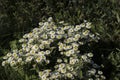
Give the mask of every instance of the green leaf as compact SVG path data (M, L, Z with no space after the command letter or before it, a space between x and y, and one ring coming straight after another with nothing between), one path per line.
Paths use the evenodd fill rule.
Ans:
M81 80L82 77L83 79L83 74L81 70L79 74Z
M120 18L118 13L116 13L117 21L120 22Z
M17 40L13 40L15 41L10 41L10 48L14 50L15 49L17 49Z
M25 75L25 80L29 80L29 79L28 75Z

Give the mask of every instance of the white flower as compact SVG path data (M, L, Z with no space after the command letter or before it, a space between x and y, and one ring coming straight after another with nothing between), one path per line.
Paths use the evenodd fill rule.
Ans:
M85 55L80 56L82 57L82 59L86 61L87 60L87 56Z
M43 51L39 52L43 55L42 56L46 53Z
M68 78L72 78L74 76L70 73L68 73L66 74Z
M39 49L38 45L35 45L31 48L36 51Z
M27 38L28 34L24 34L26 35L23 35L23 38Z
M43 55L39 56L44 60L46 60L46 57Z
M60 63L62 62L62 59L57 59L57 62Z
M58 22L61 24L62 24L65 22L63 21Z
M43 73L41 70L38 74L39 74L39 77L42 77Z
M71 53L68 51L63 53L65 54L65 55L69 57L71 56Z
M104 73L102 71L98 71L98 74L102 75Z
M42 75L41 79L44 80L48 79L47 78L47 76L46 75Z
M22 62L22 58L20 58L19 57L18 62Z
M46 50L45 53L47 55L51 54L50 53L50 50Z
M80 25L76 25L75 28L76 32L77 31L81 29L81 26Z
M85 44L83 42L79 42L80 46L81 45Z
M8 52L7 57L9 57L13 54L9 53Z
M62 44L60 45L59 46L59 51L62 51L63 49L64 48Z
M34 34L33 38L38 39L39 38L38 34Z
M87 56L89 57L93 57L93 54L92 53L88 53Z
M76 59L71 59L70 62L70 64L74 65L76 63Z
M62 35L57 35L56 37L57 39L61 39L62 37Z
M34 27L33 32L37 33L39 30L39 28L35 28Z
M5 66L6 62L7 61L3 61L2 64L2 66Z
M29 38L33 37L33 35L34 34L30 33L28 34L27 35L28 39Z
M72 48L71 44L70 46L66 46L65 50L73 49Z
M87 79L90 80L94 80L91 78Z
M7 61L9 64L13 59L13 57L9 57Z
M39 47L40 49L44 49L44 45L42 44L40 44Z
M31 50L30 53L31 54L35 54L35 50Z
M72 39L75 41L78 41L80 39L76 37Z
M70 50L69 51L70 54L74 54L76 52L73 50L74 49Z
M27 52L30 51L30 48L26 47L26 49L25 49Z
M53 39L55 38L55 35L53 34L49 36Z
M8 57L6 56L4 56L3 59L8 59Z
M66 36L66 37L70 36L69 37L75 36L74 35L74 33L70 33L70 31L67 35L69 36Z
M78 47L76 46L72 48L74 49L73 50L77 51L78 49Z
M56 76L54 72L51 76L51 79L49 80L55 80L53 79L58 80L56 79L58 76L57 74Z
M45 41L42 41L42 44L47 45L45 44L50 44L47 40L43 40Z
M60 35L66 33L62 30L56 32Z
M27 48L32 48L33 45L29 43L28 44Z
M24 39L20 39L19 42L21 43L25 41Z
M95 77L98 77L96 78L100 77L100 76L96 74Z
M90 31L88 30L87 30L83 32L83 35L86 36L88 35Z
M61 55L65 54L65 52L60 52Z
M57 29L57 26L55 25L51 27L55 30Z
M90 74L94 75L96 73L96 69L92 69L88 71Z
M17 53L13 53L13 55L12 53L13 57L17 57Z
M72 43L73 48L74 47L78 47L79 45L76 43Z
M25 48L27 46L24 42L24 44L22 44L22 47Z
M49 64L50 62L50 60L46 60L46 64Z
M93 34L89 34L90 37L93 38L96 36Z
M63 63L59 64L60 69L61 68L64 68L66 66L64 65L66 64Z
M84 28L85 27L85 23L81 23L83 24L80 24L81 28Z
M41 37L44 39L48 39L48 36L46 34L42 34Z
M12 51L14 52L12 53L17 53L19 51L16 49Z
M52 17L49 17L48 20L48 22L51 22L53 20Z
M40 63L42 59L40 58L42 57L38 57L36 60L37 64L39 61Z
M50 31L51 36L52 35L55 35L55 31Z
M102 80L100 78L96 78L95 80Z
M52 39L47 40L51 43L52 41L53 43L53 39Z
M71 27L69 26L65 26L64 29L65 30L69 29Z
M43 22L39 22L39 26L42 26L43 24Z
M61 73L66 73L66 69L61 69Z
M70 70L72 68L68 65L67 64L67 69Z
M91 27L91 23L89 22L86 23L86 28L90 29Z
M106 79L106 77L102 75L101 76L102 79Z
M30 56L26 58L26 62L28 62L32 61L33 57L31 56Z
M44 22L43 29L46 29L49 23L48 22Z
M74 32L74 29L71 28L67 31L71 33Z
M78 38L80 38L80 34L76 34L75 37L76 38L80 39Z
M13 61L10 62L10 65L13 66L17 63L13 60Z
M73 38L68 38L67 41L67 43L69 43L73 41Z

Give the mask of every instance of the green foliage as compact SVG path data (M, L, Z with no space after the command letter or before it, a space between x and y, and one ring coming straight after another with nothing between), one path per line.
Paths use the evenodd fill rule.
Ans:
M111 40L115 42L118 42L120 37L118 34L120 34L119 28L120 22L120 7L119 9L120 4L119 0L100 0L98 1L94 0L90 1L86 0L58 0L36 0L28 1L30 0L22 1L16 0L18 1L10 0L12 1L6 0L1 0L0 4L1 8L0 16L1 14L0 21L1 19L0 26L1 38L13 36L11 37L16 38L19 33L20 34L23 34L29 31L30 31L31 28L38 26L37 24L38 22L51 16L53 17L55 21L58 21L63 20L72 24L78 24L82 22L83 22L84 19L93 23L96 27L98 32L100 32L102 35L103 40L105 38L106 41ZM16 34L18 34L17 35L13 35Z
M111 73L111 77L112 79L110 80L119 80L120 78L120 72L119 74L120 68L120 49L117 49L117 51L113 52L112 51L108 57L108 59L112 65L114 69L113 70Z
M2 80L24 80L24 77L23 77L16 71L9 67L4 67L0 66L0 73L1 71L0 78ZM0 57L0 63L2 63L2 59Z
M83 22L84 19L92 23L95 27L93 27L93 31L95 32L99 32L101 34L100 36L101 38L99 42L96 47L92 46L93 52L98 53L96 54L95 55L95 61L99 63L106 63L105 67L107 64L108 59L107 61L103 61L107 59L105 58L108 57L111 51L118 47L120 47L120 1L118 0L0 0L0 45L0 55L1 57L7 53L10 49L16 49L14 48L19 47L17 41L17 40L21 38L22 35L28 32L33 28L37 26L38 26L38 22L44 20L50 16L52 16L56 22L65 20L63 21L73 24L78 24L82 22ZM6 70L0 66L1 74L4 74L4 70ZM104 55L104 59L100 56ZM1 75L0 75L1 78L3 76ZM9 74L5 75L8 76ZM107 70L106 68L105 72ZM110 76L109 73L108 76Z
M17 45L15 44L17 44L17 40L12 41L10 43L10 47L12 50L17 49Z

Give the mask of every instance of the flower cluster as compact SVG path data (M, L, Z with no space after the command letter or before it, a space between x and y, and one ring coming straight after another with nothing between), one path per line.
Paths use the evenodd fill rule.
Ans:
M17 50L14 50L6 55L5 57L4 55L4 60L2 63L3 66L8 65L9 65L12 67L23 66L27 64L32 64L31 68L34 68L38 74L40 79L43 80L50 80L69 79L73 79L75 80L76 77L79 77L78 72L82 67L79 66L79 65L83 66L84 63L89 63L93 64L91 58L93 57L93 53L81 54L80 49L79 49L81 45L83 45L88 42L92 41L96 41L100 38L96 36L99 34L94 34L90 31L91 27L91 23L87 22L86 22L82 24L73 26L74 25L68 25L66 24L57 26L53 21L51 17L50 17L47 22L40 22L39 24L39 28L34 28L31 32L24 35L22 39L18 40L21 44L21 49ZM90 75L93 73L92 70L90 70L88 71ZM99 70L98 74L102 74ZM88 75L83 75L83 77L86 76ZM104 79L103 77L102 79Z

